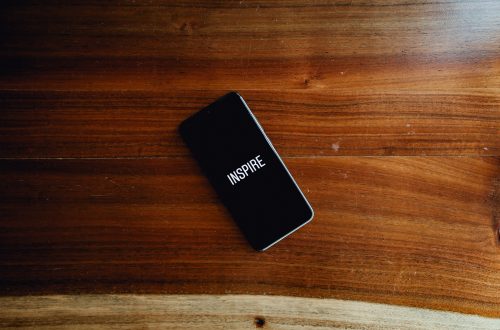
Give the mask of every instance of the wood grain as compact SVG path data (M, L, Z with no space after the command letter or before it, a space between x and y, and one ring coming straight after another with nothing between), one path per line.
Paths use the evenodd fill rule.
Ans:
M244 91L243 95L280 153L284 156L392 155L500 155L500 94L464 93L452 94L413 92L395 92L383 94L370 92L342 93L299 91ZM144 157L185 156L190 154L178 135L178 125L185 118L214 100L227 91L194 92L188 91L160 92L8 92L0 93L0 106L4 109L0 123L0 146L3 158L94 157Z
M196 326L208 328L220 319L200 317L196 308L219 315L218 300L239 299L220 295L235 293L256 295L240 299L254 307L262 301L277 327L324 326L406 326L416 318L399 307L372 307L377 313L402 312L397 320L373 319L363 306L334 300L353 299L500 317L500 1L378 1L192 1L46 1L3 1L0 5L0 296L0 314L13 303L20 320L0 315L0 321L15 325L104 326L131 311L115 309L122 302L135 309L139 300L168 307L189 299L181 294L212 294L177 318L182 321L198 315ZM248 246L183 145L176 131L179 121L229 90L238 90L245 97L317 212L313 222L265 253L255 253ZM423 326L431 327L449 316L445 326L490 326L488 320L418 310ZM143 310L142 314L117 323L115 327L148 325L148 320L166 320ZM85 309L95 301L114 309L90 324ZM286 309L311 303L318 309L296 317ZM221 316L239 326L252 321L235 307L235 316ZM67 318L61 318L39 305L50 302L55 311L67 308ZM347 323L327 314L337 307L352 320ZM138 294L161 294L159 301ZM361 308L363 315L352 314L351 308ZM325 298L329 301L302 300L309 297ZM19 305L31 306L31 310L21 311ZM112 297L109 293L136 294ZM36 310L46 314L37 319ZM361 320L375 320L368 325Z
M2 161L0 207L3 220L0 229L2 277L1 294L96 293L119 292L178 293L246 293L348 298L500 316L500 271L497 214L492 214L492 205L498 204L498 158L354 157L327 157L323 158L287 158L286 162L315 209L316 217L313 222L266 253L255 253L245 241L192 160L187 158L124 160L76 160ZM490 190L493 182L497 182L495 191Z
M42 7L29 2L9 6L0 12L0 20L4 31L0 51L0 63L4 69L0 89L68 90L150 90L195 89L199 90L228 89L344 89L370 88L383 89L408 88L422 90L477 88L498 90L500 86L500 25L499 21L500 3L496 1L345 1L330 1L155 1L144 3L130 1L88 2L45 2Z
M186 329L253 329L257 328L274 329L397 329L499 329L500 320L448 312L441 312L415 308L391 306L387 305L330 299L298 298L273 296L223 295L79 295L74 296L6 297L0 297L0 304L6 307L0 311L0 326L5 329L16 328L77 328L94 329L137 328Z

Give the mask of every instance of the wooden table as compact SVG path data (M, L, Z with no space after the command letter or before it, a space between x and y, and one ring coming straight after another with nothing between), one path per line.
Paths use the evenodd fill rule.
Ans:
M0 23L0 326L38 326L214 328L387 327L500 328L500 298L500 1L177 1L51 1L1 2ZM316 211L315 220L266 252L256 253L247 244L177 134L178 122L231 89L242 93Z

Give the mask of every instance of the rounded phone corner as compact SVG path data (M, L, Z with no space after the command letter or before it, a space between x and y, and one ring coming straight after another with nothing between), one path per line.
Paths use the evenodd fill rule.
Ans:
M309 205L310 215L308 218L308 220L306 220L306 223L308 223L312 221L315 215L314 209L313 209L311 205Z
M240 97L242 96L239 94L239 92L232 90L234 91L231 91L225 95L230 95Z

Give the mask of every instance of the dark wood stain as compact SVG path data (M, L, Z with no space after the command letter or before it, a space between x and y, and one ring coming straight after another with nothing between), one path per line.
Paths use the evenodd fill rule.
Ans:
M352 299L500 316L500 254L498 242L500 151L500 33L500 1L191 1L99 2L96 1L1 2L0 19L0 295L83 293L245 293ZM255 253L248 246L190 156L177 133L177 125L184 118L229 90L238 90L245 97L317 212L313 222L265 253Z

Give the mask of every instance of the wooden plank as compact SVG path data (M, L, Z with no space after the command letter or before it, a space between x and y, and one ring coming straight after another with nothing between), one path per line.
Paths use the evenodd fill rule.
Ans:
M343 300L270 296L228 295L85 295L55 295L57 296L15 297L0 297L0 326L7 329L16 328L58 329L63 328L107 329L124 328L201 329L253 329L258 328L281 329L451 329L500 329L500 319L495 319L463 314L422 309Z
M338 92L288 91L246 91L242 93L282 156L392 155L500 155L500 94L479 92L431 93L400 91L380 94L372 91ZM186 156L189 152L180 139L177 128L182 120L227 91L175 91L162 93L150 92L36 92L0 91L0 157L7 158L90 157L157 157Z
M406 88L430 91L449 88L498 90L500 86L499 43L500 2L496 1L355 1L230 1L157 1L145 3L125 1L110 1L106 3L91 1L46 2L43 6L29 2L6 2L0 12L3 33L0 47L1 89L86 90L107 90L238 89L308 89L319 90L337 88L350 90L361 88L385 89Z
M500 316L500 264L498 239L500 160L492 157L343 157L285 158L286 162L315 209L316 217L312 222L268 251L259 254L250 249L191 158L179 157L164 159L66 160L5 160L0 162L0 285L0 295L69 293L194 293L216 294L232 293L284 295L364 300L494 316Z
M168 318L205 328L223 319L236 326L253 325L255 315L241 314L242 308L263 302L267 325L288 328L307 326L338 327L390 326L393 319L373 318L367 310L382 314L401 312L398 323L425 327L498 327L494 320L395 307L340 303L334 299L355 299L500 317L500 176L500 33L500 2L496 1L230 1L109 1L47 1L42 4L36 1L3 1L0 6L0 253L0 295L82 293L225 294L233 292L257 296L162 296L159 303L150 296L86 296L0 297L0 325L29 325L31 321L64 327L73 325L103 327L137 324L146 318L165 325L161 315L151 315L147 307L192 306ZM254 253L246 243L180 141L175 129L181 120L228 90L241 90L316 209L316 220L266 253ZM95 319L80 308L100 304L105 312ZM133 317L139 301L147 302L138 319ZM232 315L222 313L232 298L235 308ZM12 305L18 319L1 313ZM341 321L332 312L350 313ZM318 309L300 314L310 303ZM296 296L292 298L270 297L266 294ZM44 314L35 317L29 305ZM192 315L206 315L195 323ZM50 301L53 310L40 306ZM305 297L329 298L324 301Z

